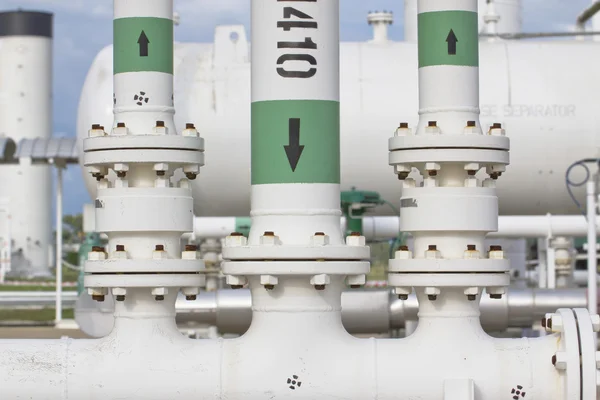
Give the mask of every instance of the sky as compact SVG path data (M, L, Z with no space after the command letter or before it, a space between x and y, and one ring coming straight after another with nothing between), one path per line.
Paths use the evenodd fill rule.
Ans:
M55 13L54 42L54 131L56 136L76 136L75 130L80 92L88 70L96 54L104 47L112 42L112 0L0 0L0 12L18 9L47 11ZM175 10L180 14L181 22L175 29L175 40L183 42L211 42L215 26L226 24L244 24L249 32L250 18L250 0L175 0ZM403 0L341 0L341 41L363 41L371 39L372 31L365 21L369 10L392 10L396 20L390 30L390 39L401 40L403 36ZM528 32L572 30L577 16L592 0L523 0L523 31ZM83 184L81 169L77 166L71 166L65 174L65 193L64 210L66 214L80 214L83 204L91 201ZM495 0L501 2L516 0Z

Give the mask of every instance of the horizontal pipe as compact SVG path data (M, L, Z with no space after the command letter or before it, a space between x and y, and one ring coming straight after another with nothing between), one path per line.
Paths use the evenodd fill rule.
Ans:
M498 231L489 233L487 237L520 238L551 237L561 236L574 237L584 237L587 233L587 223L584 216L579 215L545 215L541 216L499 216ZM400 219L396 216L366 216L362 218L363 224L363 234L369 240L385 240L397 237L401 228ZM194 225L196 238L200 239L209 238L220 238L226 236L233 231L236 225L236 217L196 217ZM345 230L345 218L342 218L341 223L342 229ZM600 234L600 221L598 221L598 234Z
M486 295L482 296L481 305L481 321L484 328L491 331L503 330L509 327L530 327L547 313L552 312L559 308L578 308L587 306L585 290L579 289L510 289L507 296L503 296L503 300L491 299ZM347 291L342 294L342 321L347 331L354 334L369 333L384 333L394 329L404 329L406 320L417 320L418 302L414 294L404 301L396 299L388 289L383 290L357 290ZM235 290L224 289L214 292L202 292L195 301L185 301L180 297L177 302L177 322L179 326L198 324L203 325L215 325L222 334L243 334L248 328L252 318L250 291L245 289Z

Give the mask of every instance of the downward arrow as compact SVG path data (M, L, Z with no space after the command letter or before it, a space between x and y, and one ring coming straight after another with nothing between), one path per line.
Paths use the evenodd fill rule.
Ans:
M452 29L451 29L446 39L446 40L448 47L448 55L456 55L456 45L458 41L458 40Z
M137 42L139 45L139 56L142 57L147 57L148 55L148 45L150 42L144 31L142 30Z
M291 168L294 173L302 153L305 146L300 145L300 118L289 118L289 144L284 146L287 157Z

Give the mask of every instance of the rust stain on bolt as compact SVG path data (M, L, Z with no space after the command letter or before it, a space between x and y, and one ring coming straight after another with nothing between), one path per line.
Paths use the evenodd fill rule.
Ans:
M476 121L467 121L467 127L475 127L476 125Z
M475 295L467 295L467 299L470 301L475 301L477 296Z
M350 236L354 237L358 237L362 235L361 234L360 232L351 232Z
M398 174L398 179L400 180L404 180L409 176L409 172L401 172L399 173Z
M158 301L162 301L164 300L164 296L162 295L157 295L159 296L155 296L155 300Z
M95 130L100 129L101 125L100 127L100 124L92 124L92 125L91 129Z
M405 245L403 245L399 247L399 250L402 251L409 251L409 247Z
M98 246L93 246L92 248L92 252L105 252L104 247Z
M243 236L243 234L239 232L232 232L230 235L230 236L237 237Z
M437 176L437 170L429 170L428 173L428 175L434 177L432 176Z
M197 174L189 172L185 174L187 179L191 180L195 180L197 176Z
M163 127L165 126L165 122L163 121L156 121L156 127Z
M399 124L399 128L408 128L408 126L409 126L407 122L402 122Z
M325 233L323 232L315 232L314 236L325 236Z
M230 285L231 289L235 290L240 289L244 288L243 287L243 285Z
M164 251L164 245L156 245L155 247L155 251Z
M271 237L275 236L274 232L270 231L265 231L263 235L264 236Z
M493 123L492 128L493 129L500 129L502 128L502 124L500 123Z
M552 329L552 318L548 318L547 321L547 328Z
M408 295L404 294L399 294L401 295L398 295L399 300L408 300Z
M437 299L437 295L428 295L428 299L431 301L436 301Z
M490 251L502 251L502 247L498 245L491 245L490 247Z
M489 175L491 179L496 180L497 180L499 176L498 173L492 173Z
M553 355L551 359L553 365L555 365L557 360L557 359L556 355Z
M195 125L192 123L186 123L186 129L195 129Z
M186 295L186 300L189 301L193 301L197 299L197 296L195 295Z
M193 245L185 245L185 251L197 251L197 246Z
M542 318L541 322L541 326L544 328L546 328L546 318Z
M428 121L428 127L437 127L437 121Z
M350 288L354 289L358 289L362 286L357 284L355 285L350 285Z
M470 251L475 251L476 249L476 245L467 245L467 250Z
M125 301L125 295L117 295L116 297L116 301L122 302Z
M118 171L116 174L118 178L125 178L126 176L126 171Z
M467 174L470 176L475 176L477 172L476 170L467 170Z
M429 245L428 248L429 251L435 251L437 250L437 246L435 245Z
M264 284L264 288L267 290L272 290L274 289L274 285L270 284L266 284L265 286Z
M105 296L103 295L94 295L93 294L92 299L98 302L104 302L105 298Z
M123 245L116 245L116 251L125 251L125 246Z
M315 285L315 287L314 285L315 289L321 291L325 289L325 285Z
M167 173L164 171L156 171L156 175L159 176L163 176Z
M502 299L502 294L490 294L490 298L493 299Z
M117 122L117 127L120 128L124 128L126 126L125 123L121 122L119 122L118 124Z

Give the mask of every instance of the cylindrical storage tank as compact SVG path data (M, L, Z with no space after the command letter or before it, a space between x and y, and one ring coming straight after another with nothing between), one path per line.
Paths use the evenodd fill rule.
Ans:
M565 190L565 171L574 160L597 156L600 146L599 126L600 84L595 66L600 60L600 45L594 42L564 41L511 41L493 42L481 41L480 46L480 80L481 124L486 130L494 122L501 122L511 140L511 161L498 186L500 214L507 215L575 214L579 212ZM195 122L206 141L206 165L194 183L195 214L203 216L249 216L250 179L250 65L239 49L246 45L243 34L230 37L222 26L216 43L212 45L178 44L175 48L175 82L176 124L181 127L187 122ZM402 187L388 162L388 139L402 120L414 128L418 118L417 44L388 41L385 46L368 43L341 43L341 162L342 190L360 189L379 192L383 199L398 204ZM92 66L81 97L78 126L79 139L85 137L91 124L98 123L109 126L112 120L112 85L111 81L112 59L110 50L103 50ZM86 172L86 179L93 196L95 191L93 181ZM580 188L574 190L582 203L585 195ZM391 214L390 208L381 206L376 211ZM229 27L232 32L239 32L240 27Z
M41 12L15 11L0 13L0 136L9 137L18 143L21 139L50 138L52 131L52 52L53 14ZM8 200L11 218L12 256L12 272L21 275L49 275L49 249L51 241L51 167L44 165L22 165L1 166L0 181L0 198Z

